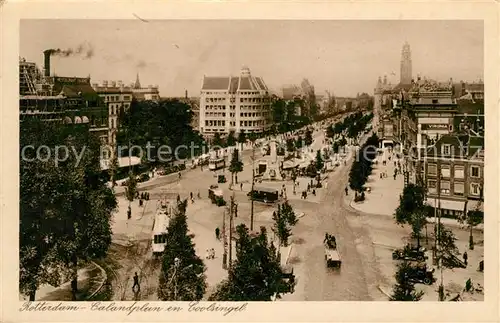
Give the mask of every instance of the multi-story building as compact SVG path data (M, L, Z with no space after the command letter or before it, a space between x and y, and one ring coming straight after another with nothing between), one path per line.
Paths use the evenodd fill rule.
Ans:
M105 105L90 85L90 78L50 76L50 56L46 52L45 57L45 72L43 75L34 63L27 62L23 59L20 60L20 119L21 121L27 118L38 118L45 121L49 121L88 127L90 132L95 133L100 139L103 144L106 144L108 139L108 116Z
M225 77L208 77L204 76L201 90L199 116L199 129L202 134L209 137L213 136L215 133L228 134L232 131L236 133L245 132L262 132L268 129L270 125L270 97L268 89L262 78L252 76L248 67L243 67L239 76L235 77L231 76Z
M441 136L432 146L427 148L425 156L423 156L425 174L424 178L427 189L427 204L437 210L441 210L443 216L460 217L464 215L464 212L475 209L483 210L482 200L483 196L484 170L484 137L472 136L466 133Z
M127 87L125 87L121 81L115 82L102 81L102 84L93 83L93 88L101 98L107 107L108 113L108 143L111 147L115 147L116 143L116 135L119 125L119 116L128 110L132 101L133 93L131 89Z

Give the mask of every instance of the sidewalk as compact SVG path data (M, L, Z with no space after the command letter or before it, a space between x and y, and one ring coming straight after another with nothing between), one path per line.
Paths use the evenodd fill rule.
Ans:
M393 177L395 167L394 164L395 156L392 156L391 160L388 160L389 153L387 151L377 157L378 163L377 165L373 164L373 170L364 187L370 188L370 192L365 192L365 200L362 202L354 202L354 192L350 190L347 199L347 204L356 210L364 213L390 216L392 217L399 204L399 199L404 187L404 176L398 172L395 181ZM380 178L381 173L387 174L387 177ZM386 164L385 167L381 161L386 160ZM404 161L399 160L401 164Z
M85 300L91 297L93 293L97 291L103 285L107 278L104 270L92 261L87 267L78 270L78 287L77 300ZM36 293L35 300L38 301L72 301L71 282L66 282L57 287L49 285L44 285L40 286ZM28 296L21 295L21 299L26 301L29 299Z

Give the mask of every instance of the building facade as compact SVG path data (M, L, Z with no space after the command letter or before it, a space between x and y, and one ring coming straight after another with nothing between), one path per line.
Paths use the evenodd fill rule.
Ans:
M484 137L471 136L467 134L463 135L453 134L440 137L435 144L429 147L423 157L425 173L425 181L427 189L427 204L438 211L442 212L441 215L450 217L459 218L463 216L465 212L476 209L483 210L482 202L484 177Z
M45 73L42 74L35 63L26 62L24 59L20 59L19 64L20 98L19 96L20 108L20 118L21 122L28 118L37 118L47 122L57 122L81 127L85 126L100 139L102 144L107 144L108 140L108 113L105 105L98 95L91 86L89 77L84 78L80 77L63 77L50 75L50 56L45 54Z
M252 76L248 68L243 67L238 77L204 77L201 90L199 108L199 130L205 136L210 137L217 133L224 135L229 134L232 130L236 133L245 132L262 132L268 129L270 125L270 97L268 89L262 78Z
M93 83L93 88L103 101L107 107L108 115L108 144L112 147L116 147L116 136L119 126L119 116L129 109L133 98L133 93L131 89L124 86L121 81L113 82L104 81L100 84Z

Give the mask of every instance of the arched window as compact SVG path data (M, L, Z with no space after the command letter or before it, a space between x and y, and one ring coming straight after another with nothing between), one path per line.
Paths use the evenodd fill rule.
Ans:
M74 123L77 124L83 123L82 122L82 121L81 117L77 116L76 115Z

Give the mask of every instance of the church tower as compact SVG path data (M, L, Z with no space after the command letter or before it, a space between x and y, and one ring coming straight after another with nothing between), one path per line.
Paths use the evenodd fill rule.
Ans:
M410 45L406 41L403 47L402 52L400 71L400 84L411 84L412 76L412 65L411 54Z
M134 84L134 89L140 89L141 87L141 85L139 79L139 75L137 72L136 79L136 80Z

